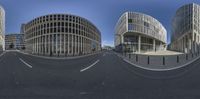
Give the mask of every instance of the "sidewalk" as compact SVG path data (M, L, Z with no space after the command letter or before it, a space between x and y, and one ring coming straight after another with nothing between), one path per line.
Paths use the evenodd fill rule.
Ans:
M182 55L179 59L177 64L177 62L176 57L169 56L167 55L163 57L165 57L165 61L164 63L165 65L160 64L155 65L155 63L161 62L159 63L162 63L163 56L159 57L161 56L157 56L156 55L157 59L157 61L152 59L156 59L155 58L151 58L151 56L138 54L136 55L137 54L132 54L131 56L127 55L126 56L121 54L122 53L118 53L114 52L125 61L130 64L136 67L147 70L154 71L166 71L178 69L189 65L194 62L200 58L200 55L193 55L193 57L188 54L190 56L186 57L188 58L187 61L185 55L187 54L182 54ZM161 59L161 61L159 60L158 59ZM137 56L137 59L136 57ZM185 57L182 57L183 56Z
M102 53L102 51L95 53L89 54L78 56L72 56L68 57L70 56L64 57L53 57L45 56L35 55L27 53L21 51L17 51L17 52L27 55L40 58L47 59L52 59L61 60L72 59L76 59L90 56Z
M184 53L173 51L168 50L164 51L158 51L154 52L154 51L143 53L145 55L177 55L184 54Z

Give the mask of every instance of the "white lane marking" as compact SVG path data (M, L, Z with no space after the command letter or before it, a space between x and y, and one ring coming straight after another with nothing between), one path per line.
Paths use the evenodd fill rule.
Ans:
M80 72L81 72L85 71L89 69L98 63L100 60L95 61L93 64L92 64L89 66L85 68L80 70Z
M30 68L32 68L32 66L24 61L23 59L19 58L22 63L23 63Z
M80 92L81 95L89 94L87 92Z
M4 53L0 54L0 57L4 55L6 52L2 52Z

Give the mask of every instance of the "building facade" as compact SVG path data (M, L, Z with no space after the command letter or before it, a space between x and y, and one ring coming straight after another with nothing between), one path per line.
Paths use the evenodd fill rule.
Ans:
M167 34L166 30L161 23L152 17L148 15L140 13L134 12L125 12L120 18L115 28L115 49L118 51L134 53L142 53L152 51L166 50L166 40Z
M26 51L29 53L42 55L55 56L70 56L86 54L93 53L98 51L101 50L101 34L97 27L91 23L91 22L84 18L82 18L78 16L66 14L50 14L52 15L47 15L36 18L29 22L25 25L25 39Z
M200 35L200 5L193 3L189 4L187 4L181 7L177 10L175 15L172 21L172 34L170 48L172 50L178 51L186 53L194 53L199 51Z
M23 34L9 34L5 36L5 49L8 50L15 50L13 49L17 50L21 50L25 49L24 38L23 40L24 36Z
M0 51L6 50L5 49L5 40L4 42L5 36L5 12L2 6L0 6Z

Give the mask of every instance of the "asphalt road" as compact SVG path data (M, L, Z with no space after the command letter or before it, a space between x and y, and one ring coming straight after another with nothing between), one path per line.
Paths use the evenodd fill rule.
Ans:
M76 59L61 60L45 59L32 56L26 55L16 52L8 52L0 57L0 99L200 99L200 59L191 64L191 65L184 68L172 71L162 72L156 72L143 70L135 67L129 64L119 57L113 52L109 51L106 51L99 54L94 55Z

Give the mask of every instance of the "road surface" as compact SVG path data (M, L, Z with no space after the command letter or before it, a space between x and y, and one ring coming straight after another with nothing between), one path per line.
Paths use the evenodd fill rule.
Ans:
M81 58L64 60L64 59L61 60L45 59L23 54L18 52L7 52L2 56L0 58L0 99L66 99L200 99L200 60L198 60L191 64L191 65L181 69L173 71L160 72L148 71L140 69L126 62L116 54L111 51L104 51L104 52L94 55Z

